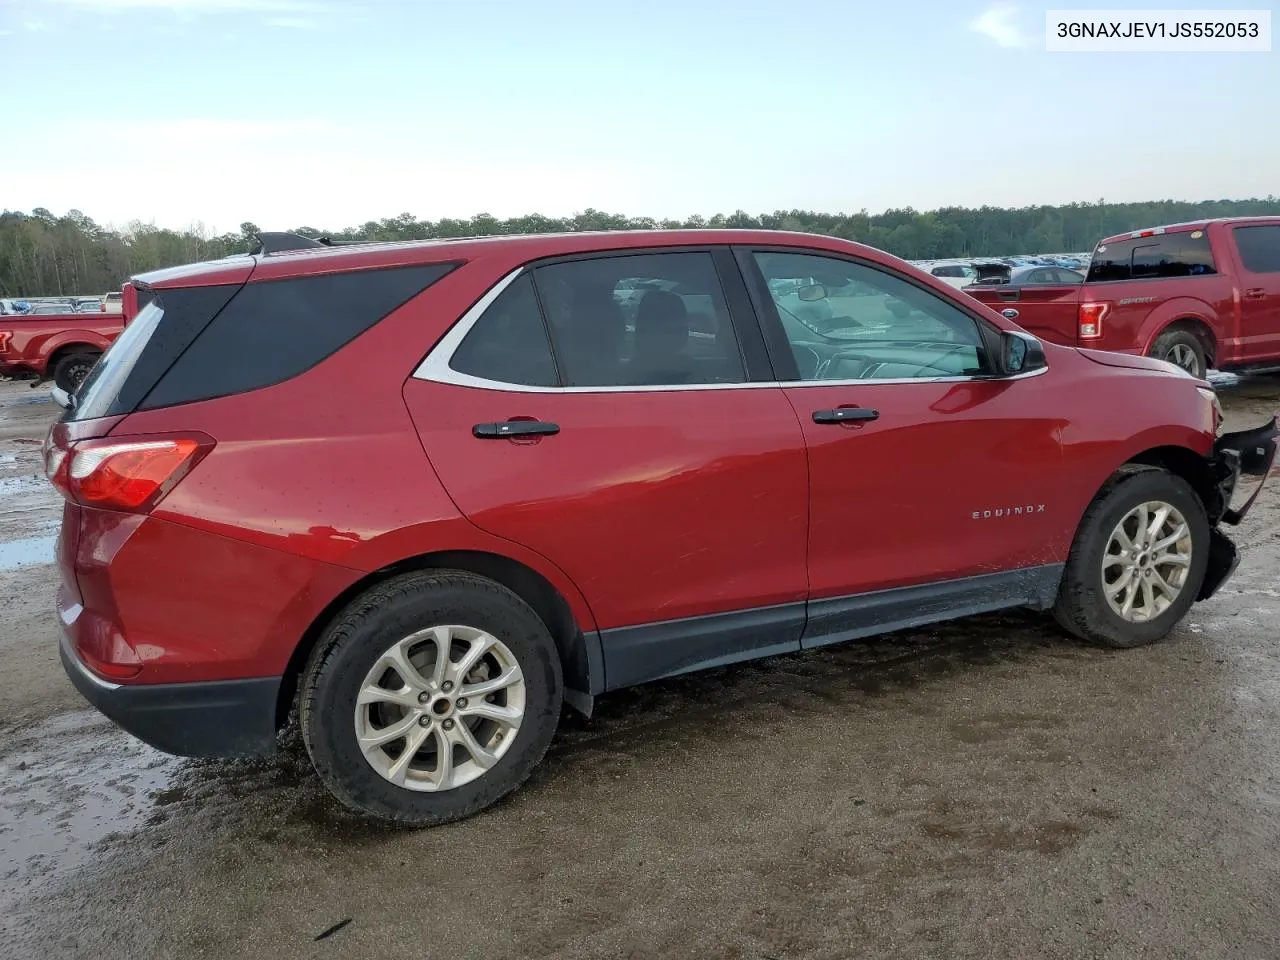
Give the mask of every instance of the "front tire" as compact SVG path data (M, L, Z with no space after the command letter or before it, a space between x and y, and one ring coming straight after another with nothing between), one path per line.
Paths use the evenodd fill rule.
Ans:
M1210 528L1202 502L1186 481L1160 468L1126 468L1109 481L1085 513L1070 552L1054 611L1056 619L1069 632L1085 640L1110 647L1129 648L1149 644L1165 637L1188 610L1199 592L1208 563Z
M558 724L562 699L562 673L557 648L544 623L518 595L488 579L460 571L430 571L403 575L380 584L354 600L325 631L306 668L300 696L300 726L314 768L334 795L353 810L404 825L429 826L464 818L489 806L522 784L547 750Z

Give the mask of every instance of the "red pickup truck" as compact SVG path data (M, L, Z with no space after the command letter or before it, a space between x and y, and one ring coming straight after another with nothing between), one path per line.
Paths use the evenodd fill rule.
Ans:
M1240 371L1280 368L1280 217L1209 220L1140 230L1107 238L1097 245L1084 284L974 285L963 288L965 293L989 305L1030 332L1051 342L1156 357L1173 363L1203 379L1208 369Z
M118 313L85 312L81 313L0 316L0 375L10 377L35 376L34 386L51 378L59 388L70 393L83 381L101 354L124 328L125 318Z

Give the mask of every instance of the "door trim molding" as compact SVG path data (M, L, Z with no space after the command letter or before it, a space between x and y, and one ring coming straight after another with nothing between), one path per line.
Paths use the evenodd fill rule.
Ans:
M600 692L616 690L654 680L732 664L998 610L1023 607L1046 611L1054 604L1065 563L1056 563L924 584L821 599L602 630L599 635L605 682Z

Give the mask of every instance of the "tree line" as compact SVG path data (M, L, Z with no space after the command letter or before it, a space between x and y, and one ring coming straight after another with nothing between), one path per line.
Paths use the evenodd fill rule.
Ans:
M626 216L587 209L570 217L554 218L536 214L501 220L484 213L465 219L419 220L409 213L332 232L305 225L292 232L337 239L408 240L503 234L662 228L753 228L795 230L853 239L911 260L1088 251L1101 237L1143 227L1223 216L1280 215L1280 197L1191 202L1161 201L1115 204L1104 201L1010 209L987 206L976 208L950 207L921 213L909 207L870 214L864 210L853 214L795 210L756 215L741 211L706 218L696 215L681 221ZM259 228L251 222L242 223L239 232L214 235L198 226L178 231L133 221L120 231L101 226L77 209L58 217L43 207L28 212L0 211L0 297L94 295L117 289L129 276L154 269L248 251Z

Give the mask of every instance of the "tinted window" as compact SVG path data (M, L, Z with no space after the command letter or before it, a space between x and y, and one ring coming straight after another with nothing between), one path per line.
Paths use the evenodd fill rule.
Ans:
M786 278L813 278L811 283L785 295L772 294L801 375L803 380L903 379L977 375L989 371L984 343L975 319L940 297L887 272L843 260L808 254L761 252L754 256L767 281Z
M669 385L744 382L744 366L711 255L702 251L601 257L542 266L534 271L540 302L549 324L562 381L568 386Z
M450 367L460 373L505 383L538 386L557 386L558 379L543 319L538 306L531 275L525 274L510 284L486 310L459 345L450 361Z
M77 402L63 419L84 420L133 412L171 366L240 289L236 284L167 289L159 292L147 290L148 301L94 367L77 392Z
M326 358L450 271L454 265L434 264L421 266L343 272L246 284L179 356L140 405L143 410L244 392L278 383L298 375Z
M1261 225L1235 228L1234 235L1242 263L1247 270L1254 273L1267 273L1280 272L1280 225Z
M1100 245L1094 253L1087 278L1089 282L1100 282L1155 278L1170 278L1212 274L1216 272L1208 237L1204 231L1198 230L1122 240L1110 244Z

